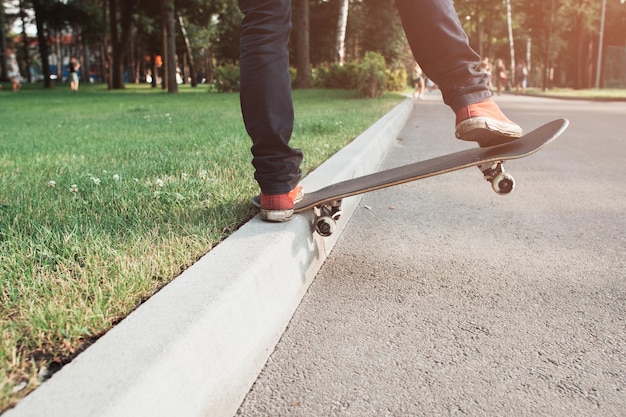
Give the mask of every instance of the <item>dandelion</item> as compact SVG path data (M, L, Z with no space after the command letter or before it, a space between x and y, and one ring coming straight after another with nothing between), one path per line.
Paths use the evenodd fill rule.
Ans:
M157 178L156 181L156 185L160 187L163 187L164 185L164 181L159 178Z
M116 181L120 181L120 176L118 174L114 174L113 177L114 180Z
M78 186L76 184L72 184L70 187L70 192L75 193L79 192L78 191Z
M53 188L56 186L56 182L53 180L52 180L48 182L47 185L48 187Z

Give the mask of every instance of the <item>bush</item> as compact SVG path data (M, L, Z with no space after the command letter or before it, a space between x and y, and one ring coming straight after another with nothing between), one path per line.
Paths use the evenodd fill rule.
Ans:
M214 69L214 80L215 86L218 92L222 93L227 92L239 92L239 67L232 65L227 65L225 66L221 66Z
M367 52L359 67L359 76L358 89L365 97L372 98L376 98L381 96L385 89L386 67L384 57L376 52Z
M342 66L335 63L326 68L321 67L314 71L314 78L313 82L315 87L319 88L336 89L343 89L354 90L358 88L359 70L358 66L354 63L349 63Z
M386 70L386 91L404 91L407 87L407 73L404 68L400 68L394 71L390 70Z
M293 86L297 78L297 69L293 67L289 67L289 71L290 81L291 85Z

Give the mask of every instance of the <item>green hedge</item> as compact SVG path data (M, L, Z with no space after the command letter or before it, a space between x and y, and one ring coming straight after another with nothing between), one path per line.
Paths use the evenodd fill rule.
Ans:
M370 98L380 97L386 91L401 91L405 89L407 84L407 73L405 69L387 70L383 56L375 52L367 52L361 62L351 62L341 65L335 63L328 66L319 67L313 70L313 84L314 88L357 90L361 92L363 96ZM218 92L234 92L239 91L239 66L228 65L215 68L215 87ZM295 68L290 68L290 75L292 82L296 79L296 72Z

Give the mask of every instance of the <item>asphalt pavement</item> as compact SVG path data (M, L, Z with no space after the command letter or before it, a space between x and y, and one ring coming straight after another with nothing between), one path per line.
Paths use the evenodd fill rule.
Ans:
M468 169L366 194L311 286L257 380L237 412L238 416L453 416L473 415L540 416L626 416L626 104L559 100L508 95L495 98L508 115L528 131L559 116L570 119L570 127L561 138L537 154L505 164L518 183L513 194L497 196L476 168ZM472 146L453 139L454 116L435 92L418 101L384 164L387 168L453 152Z

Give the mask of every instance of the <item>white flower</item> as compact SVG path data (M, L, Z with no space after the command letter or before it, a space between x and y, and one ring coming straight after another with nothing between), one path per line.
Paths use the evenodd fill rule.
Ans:
M119 181L120 180L120 176L118 174L114 174L113 177L113 178L115 181Z
M185 180L188 178L188 174L186 173L182 173L182 179Z
M156 185L160 187L163 187L164 185L164 181L159 178L157 178L156 181Z
M182 201L186 199L185 198L182 194L178 193L176 193L175 196L178 201Z
M70 192L74 193L78 192L78 188L76 184L72 184L70 187Z
M95 186L100 185L101 181L99 178L93 177L91 178Z
M207 172L206 170L202 170L200 171L199 172L199 176L201 179L205 179L206 178L208 173Z
M49 181L47 185L49 186L47 187L54 188L56 186L56 182L54 180L50 180L52 181Z
M160 192L158 191L154 191L153 196L158 199L160 196Z

